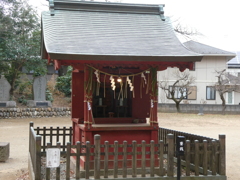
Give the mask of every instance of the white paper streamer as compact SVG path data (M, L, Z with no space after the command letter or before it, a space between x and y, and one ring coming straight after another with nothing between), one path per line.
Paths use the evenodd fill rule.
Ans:
M133 91L134 87L132 84L130 78L129 80L129 76L127 76L127 81L130 88L130 91Z
M144 80L145 84L147 84L146 78L143 72L142 74L141 72L141 76Z
M113 76L110 76L111 84L112 90L115 90L116 86L115 87L115 82Z
M155 107L154 106L153 100L151 98L151 108Z
M96 76L98 84L99 83L100 83L99 73L97 69L94 73Z
M89 112L91 110L91 106L90 102L87 102Z

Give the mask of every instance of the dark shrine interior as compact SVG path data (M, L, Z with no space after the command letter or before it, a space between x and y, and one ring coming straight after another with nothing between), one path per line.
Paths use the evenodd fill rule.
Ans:
M116 89L112 91L111 84L109 81L104 84L102 83L100 84L99 91L96 90L93 95L93 104L92 102L93 108L93 114L94 118L116 117L132 117L132 92L130 92L130 88L128 86L126 89L125 84L126 83L123 78L121 83L116 81Z

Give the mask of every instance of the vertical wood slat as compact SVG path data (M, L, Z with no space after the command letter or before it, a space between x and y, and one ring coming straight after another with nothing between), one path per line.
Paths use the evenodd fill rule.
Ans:
M59 136L60 138L59 133L59 127L57 127L57 133L56 131L57 136L56 139L58 143L59 141Z
M114 168L113 166L114 170L113 173L114 178L117 178L118 176L118 141L114 141Z
M104 178L108 178L108 167L109 153L109 143L110 142L106 141L105 141L104 145L105 143L104 150L105 154L104 159Z
M212 175L216 175L216 141L214 140L212 140Z
M195 153L194 157L195 171L195 176L199 176L199 141L197 140L194 141L195 147L195 151L194 155Z
M66 180L70 180L70 161L71 147L71 143L69 142L67 143L67 147L66 162Z
M127 176L127 141L123 141L123 178L126 178Z
M60 166L56 168L56 180L60 180ZM61 149L59 148L61 148L61 143L59 142L57 142L57 148Z
M63 151L65 151L66 141L66 137L65 139L66 135L66 127L64 125L63 130Z
M174 173L173 174L174 168L174 135L172 134L168 134L167 137L168 149L167 164L167 176L172 177L173 177Z
M80 162L81 148L81 142L78 141L76 144L76 179L80 179Z
M213 146L212 139L210 142L209 140L210 150L208 153L209 165L209 170L212 171L212 162L213 164L212 159L213 150Z
M50 168L47 167L47 164L46 165L46 180L50 180ZM47 148L51 148L51 142L48 142L47 144ZM47 163L47 161L45 162Z
M186 168L186 176L190 176L190 158L191 154L190 149L190 140L186 140L185 145L185 154Z
M95 144L94 153L94 179L100 179L100 136L101 135L97 134L95 135L94 136L94 146Z
M40 131L40 127L37 127L36 132L37 135L39 135ZM32 123L33 123L33 122L32 121ZM33 128L33 125L32 126Z
M54 144L53 141L53 127L51 125L50 130L50 141L53 145Z
M146 141L143 140L142 143L142 157L141 168L141 172L142 170L141 175L142 177L146 177Z
M154 154L155 150L155 147L154 140L151 140L150 143L150 177L154 177L154 167L155 153Z
M164 167L163 169L164 161L164 156L163 158L164 150L164 144L163 140L160 140L159 143L159 174L160 176L164 176Z
M136 159L137 155L137 149L136 145L137 147L137 143L134 139L134 141L132 141L132 154L133 152L132 157L132 177L136 177L137 175L136 161L137 157Z
M225 142L226 136L222 134L220 134L219 137L220 148L219 149L220 153L219 151L220 154L218 155L220 156L219 159L219 165L220 163L219 171L220 175L226 175L226 149L225 144L226 146Z
M69 142L72 142L72 134L73 130L72 132L72 127L70 127L69 130Z
M203 175L207 176L207 172L208 160L208 152L207 147L208 143L207 145L207 140L203 140Z
M90 172L90 163L89 165L90 161L90 143L88 140L86 143L86 155L85 170L85 178L88 179L89 179L90 174L89 170Z
M43 140L43 150L45 153L46 140L46 126L44 126L43 129L43 136L42 134Z

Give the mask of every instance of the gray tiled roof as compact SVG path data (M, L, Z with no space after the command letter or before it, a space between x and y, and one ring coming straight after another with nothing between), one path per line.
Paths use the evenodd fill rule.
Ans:
M52 59L93 60L122 60L149 61L201 61L202 55L188 50L177 38L174 32L169 19L163 19L163 14L161 11L162 6L156 5L138 5L118 3L102 3L67 0L69 1L59 0L55 0L54 5L53 16L51 16L49 11L42 13L42 29L43 35L42 58L46 58L46 52L50 55Z
M236 56L236 54L231 52L220 49L204 44L194 41L190 40L192 41L188 41L184 43L183 44L190 50L197 53L202 54L205 56L225 56L229 58L230 59Z
M227 65L228 63L228 68L240 68L240 51L237 51L236 53L236 57L235 57L229 61L228 61Z

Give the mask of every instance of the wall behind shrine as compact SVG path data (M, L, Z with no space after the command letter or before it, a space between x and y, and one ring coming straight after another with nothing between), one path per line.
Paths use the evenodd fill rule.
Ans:
M71 115L71 108L69 107L58 107L52 108L48 107L50 108L0 108L0 119L17 118L33 118L50 117L70 117Z

